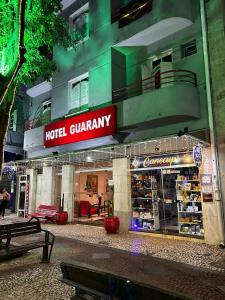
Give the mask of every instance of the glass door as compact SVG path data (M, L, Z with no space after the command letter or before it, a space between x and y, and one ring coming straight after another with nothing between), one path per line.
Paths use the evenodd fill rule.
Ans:
M156 231L164 233L171 232L178 232L178 215L176 191L176 178L179 173L179 170L169 170L158 169L154 170L137 171L132 174L132 230L151 231Z
M178 233L178 209L177 202L176 183L177 175L181 172L177 169L164 169L162 170L161 171L161 182L162 194L161 192L162 197L161 202L162 200L162 210L161 214L163 214L163 218L161 218L160 226L163 232L171 232Z

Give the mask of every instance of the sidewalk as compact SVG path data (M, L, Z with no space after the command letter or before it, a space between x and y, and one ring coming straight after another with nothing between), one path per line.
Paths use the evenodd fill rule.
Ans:
M140 235L130 234L107 235L103 228L93 227L85 225L67 225L59 226L52 224L44 226L57 235L51 265L46 265L40 264L39 259L40 251L33 251L22 257L0 264L0 275L1 295L4 299L35 299L68 299L73 292L72 288L61 283L56 278L60 276L59 263L62 260L72 259L90 264L103 269L140 281L170 292L182 295L184 299L194 299L198 300L209 299L221 300L225 298L225 250L221 249L217 246L211 246L188 241L181 241L173 239L139 236ZM16 222L16 219L9 217L5 220L0 220L0 223Z
M66 237L98 245L102 245L114 248L128 251L134 254L141 254L150 255L150 256L187 264L193 266L220 272L225 272L225 249L222 249L217 246L207 245L204 243L200 243L194 239L189 239L188 241L182 240L178 240L172 237L170 238L164 237L166 238L156 237L136 234L132 233L111 235L106 234L104 228L79 224L58 226L59 225L49 224L45 227L58 236Z

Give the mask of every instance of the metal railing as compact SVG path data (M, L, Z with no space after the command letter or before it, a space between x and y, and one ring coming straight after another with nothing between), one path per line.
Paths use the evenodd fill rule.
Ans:
M195 73L189 70L176 69L178 70L171 70L163 72L158 72L154 75L144 79L140 81L137 81L126 86L112 91L112 97L113 101L117 101L126 99L140 95L144 93L172 85L184 84L191 85L197 87L197 77Z
M42 126L46 125L50 123L51 123L51 118L49 114L45 114L47 115L39 115L39 116L35 118L30 120L26 120L25 125L25 130L28 130L32 129Z

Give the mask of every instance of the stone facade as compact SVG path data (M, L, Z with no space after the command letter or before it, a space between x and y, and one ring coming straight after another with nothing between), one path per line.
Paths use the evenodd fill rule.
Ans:
M216 0L212 1L208 1L206 5L207 20L208 26L208 36L209 54L211 74L212 92L212 96L214 115L214 120L215 134L218 156L218 165L220 176L220 185L221 193L220 197L222 197L223 211L225 206L225 161L225 124L224 120L225 114L225 28L225 18L225 5L223 0ZM224 211L222 213L224 216Z

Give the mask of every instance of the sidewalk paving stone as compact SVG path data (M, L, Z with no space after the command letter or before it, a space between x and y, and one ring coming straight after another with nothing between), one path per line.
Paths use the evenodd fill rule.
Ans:
M56 238L51 264L40 264L41 249L32 251L23 256L0 264L0 277L1 299L35 300L56 299L68 300L74 293L74 289L60 282L56 279L61 275L59 267L60 261L71 259L86 263L127 277L173 293L182 294L184 299L191 299L202 300L206 299L221 300L225 299L225 250L215 246L195 242L164 238L140 236L131 233L112 235L107 235L103 228L77 224L71 224L60 226L52 224L42 225L55 234ZM4 220L0 220L0 224L12 222L23 221L24 219L9 216ZM29 240L31 236L23 237Z

